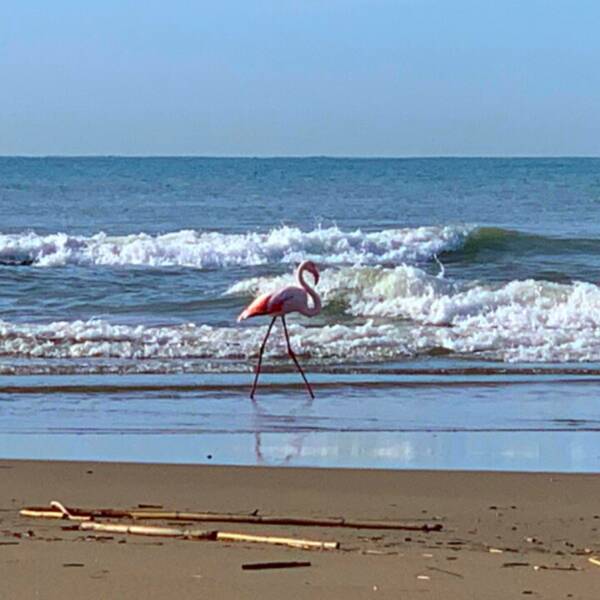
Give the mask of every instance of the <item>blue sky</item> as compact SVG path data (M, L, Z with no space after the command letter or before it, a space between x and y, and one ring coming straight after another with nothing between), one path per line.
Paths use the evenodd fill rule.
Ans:
M405 156L458 155L600 155L600 2L577 0L436 0L276 0L164 1L144 0L7 0L0 5L0 154L275 155Z

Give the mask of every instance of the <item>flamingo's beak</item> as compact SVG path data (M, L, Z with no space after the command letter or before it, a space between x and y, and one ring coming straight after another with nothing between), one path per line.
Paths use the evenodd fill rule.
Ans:
M310 272L313 274L315 282L315 285L318 284L320 277L319 271L314 263L311 266Z

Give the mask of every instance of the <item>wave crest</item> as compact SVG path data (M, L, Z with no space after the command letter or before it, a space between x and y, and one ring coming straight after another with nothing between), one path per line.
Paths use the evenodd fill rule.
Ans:
M399 338L411 354L427 353L440 348L450 352L508 361L552 362L600 360L600 286L583 282L564 284L532 280L518 280L496 286L476 284L461 285L430 275L415 267L402 266L392 269L363 267L324 270L318 287L326 306L339 308L347 314L365 319L383 318L388 324L403 325L398 331ZM229 289L228 293L247 294L268 291L290 281L288 277L276 278L256 278L240 282Z
M319 228L306 232L294 227L283 226L264 233L253 232L238 234L185 230L154 236L144 233L121 236L110 236L102 232L89 237L68 235L63 233L40 235L32 232L17 234L0 234L0 259L9 262L32 262L36 266L89 265L109 266L190 267L199 269L262 265L272 263L294 263L309 258L319 263L332 264L394 264L424 262L438 254L459 248L464 242L469 232L468 227L422 227L364 232L359 229L347 233L337 227Z
M495 360L537 362L600 361L600 287L580 282L568 285L528 280L511 282L495 289L478 286L463 290L411 268L390 270L377 269L375 284L367 287L359 269L355 276L371 294L390 293L393 289L407 295L378 303L372 298L361 297L357 289L335 290L330 281L330 295L355 294L346 308L354 313L367 312L351 322L314 327L296 323L289 324L293 345L299 353L313 359L333 362L380 361L443 352ZM191 324L154 327L113 324L100 320L40 324L0 322L0 354L10 357L52 359L130 359L138 361L143 370L143 359L156 359L176 362L196 359L225 359L247 363L247 357L255 356L265 331L262 322L242 327L218 327ZM272 357L286 357L287 352L281 332L275 332L266 351ZM394 313L396 318L378 319L376 311Z
M215 327L190 323L182 325L151 327L112 324L102 320L64 321L43 324L11 323L0 320L0 355L15 357L50 359L88 359L92 358L123 359L244 359L256 355L265 332L264 327ZM392 325L378 325L369 322L356 326L337 324L315 328L293 323L288 326L293 345L298 353L317 358L327 358L347 356L362 360L375 352L379 357L384 349L389 356L406 356L410 353L398 340ZM288 357L283 332L274 330L268 344L266 354L275 357Z

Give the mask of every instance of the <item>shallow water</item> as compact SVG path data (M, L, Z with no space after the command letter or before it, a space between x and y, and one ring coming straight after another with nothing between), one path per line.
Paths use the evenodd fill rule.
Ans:
M382 468L426 468L595 471L600 464L598 399L600 392L600 365L566 369L559 366L506 368L496 365L432 364L423 362L410 365L388 365L388 369L375 372L368 368L356 373L310 373L318 396L312 401L293 373L267 373L254 402L249 399L249 374L120 375L30 376L4 377L0 391L0 456L19 457L231 464L276 464L294 466L336 466Z
M434 159L394 160L306 159L244 159L0 158L0 455L202 462L399 467L595 470L600 451L596 451L600 381L600 159ZM234 318L254 295L291 282L295 263L310 257L321 267L322 315L313 319L290 317L291 340L315 385L317 398L311 402L288 361L281 330L275 329L267 351L265 372L256 403L249 401L250 370L267 323L256 320L237 326Z

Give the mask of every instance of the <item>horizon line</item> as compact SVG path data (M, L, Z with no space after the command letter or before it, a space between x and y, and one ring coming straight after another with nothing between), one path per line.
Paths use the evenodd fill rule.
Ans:
M600 154L484 154L480 155L470 154L436 154L376 155L310 154L283 154L279 155L273 154L128 154L110 153L104 154L100 153L68 154L8 154L0 153L0 158L17 158L34 159L57 158L120 158L143 159L149 158L158 159L172 158L221 159L248 159L263 160L286 159L302 159L306 160L315 159L348 160L412 160L435 159L595 159L600 158Z

